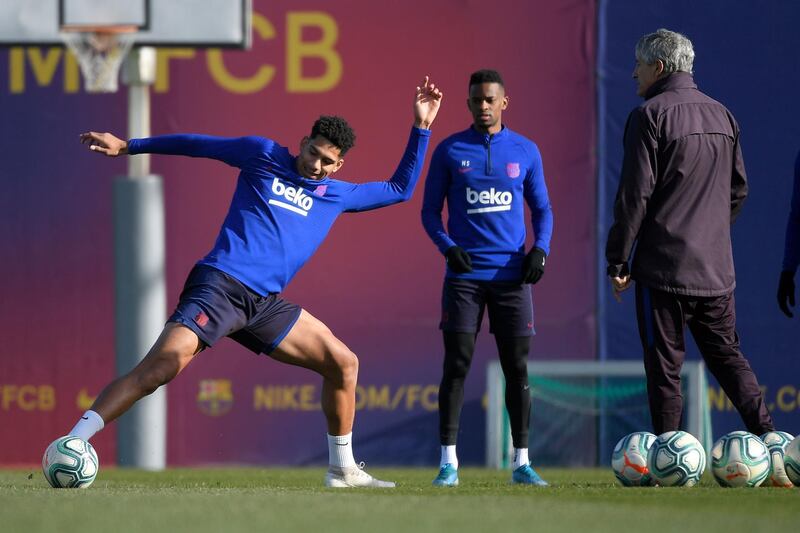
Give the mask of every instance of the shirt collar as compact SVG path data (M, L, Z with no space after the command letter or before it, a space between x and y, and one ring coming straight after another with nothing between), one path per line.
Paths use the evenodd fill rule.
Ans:
M470 124L469 130L474 137L479 139L484 143L488 141L490 137L489 133L483 133L479 132ZM504 138L508 135L509 130L505 124L503 124L500 131L492 135L491 138L492 142L498 141Z
M666 91L680 89L697 89L697 86L693 79L692 74L687 72L675 72L665 77L657 80L648 88L645 94L645 100L649 99Z

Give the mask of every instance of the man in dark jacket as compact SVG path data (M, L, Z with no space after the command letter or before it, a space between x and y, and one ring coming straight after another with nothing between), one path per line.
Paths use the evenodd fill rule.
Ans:
M684 330L687 324L710 370L740 414L748 430L758 436L775 429L756 377L741 351L735 327L734 287L735 283L730 228L747 195L747 183L739 141L739 128L733 116L724 106L699 91L691 75L694 52L690 40L680 34L662 29L642 37L636 45L636 65L632 77L638 81L638 94L646 100L629 115L625 129L622 173L614 208L614 219L606 246L607 269L617 301L635 279L637 319L643 348L651 416L655 434L679 429L683 407L679 375L685 355ZM636 248L630 273L627 264L635 244Z

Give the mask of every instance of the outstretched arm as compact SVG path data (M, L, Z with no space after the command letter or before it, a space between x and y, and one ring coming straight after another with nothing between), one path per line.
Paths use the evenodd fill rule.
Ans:
M229 138L192 134L177 134L138 139L122 140L110 133L102 133L90 131L80 135L81 144L87 144L90 150L110 157L143 153L178 155L216 159L235 167L242 168L255 156L268 152L273 143L269 140L254 136L234 138Z
M88 144L88 148L93 151L97 152L110 157L114 157L127 154L128 145L127 141L118 138L110 133L100 133L92 131L80 134L80 142L83 144Z
M416 87L414 103L414 126L402 158L392 177L388 181L354 184L345 197L345 210L350 212L371 210L408 200L412 195L422 169L430 135L429 129L437 114L444 94L426 76L421 86Z

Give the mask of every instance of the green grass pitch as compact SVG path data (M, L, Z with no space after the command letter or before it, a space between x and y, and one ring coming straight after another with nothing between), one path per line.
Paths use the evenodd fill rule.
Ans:
M511 486L508 472L473 468L460 469L460 487L444 489L430 486L436 469L405 469L369 468L376 476L397 481L397 489L326 489L322 486L323 468L224 468L215 469L172 469L157 473L123 469L104 469L88 490L58 490L49 488L40 470L0 470L0 530L4 532L175 532L282 531L405 532L487 531L493 533L517 531L543 532L660 531L708 532L757 531L793 531L800 522L800 489L722 489L708 475L698 488L623 488L617 484L610 469L540 469L540 473L552 483L550 488Z

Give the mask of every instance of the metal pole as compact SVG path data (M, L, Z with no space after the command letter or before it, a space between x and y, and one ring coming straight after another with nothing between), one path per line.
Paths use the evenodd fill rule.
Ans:
M161 177L150 174L148 154L129 157L128 176L117 177L114 184L114 197L116 365L118 374L127 373L144 357L162 330L166 317L164 201ZM141 400L118 420L118 465L154 470L164 469L166 462L166 389L162 388ZM128 86L128 138L140 138L150 136L150 108L149 87L155 79L155 50L151 48L133 48L123 68L123 80Z

